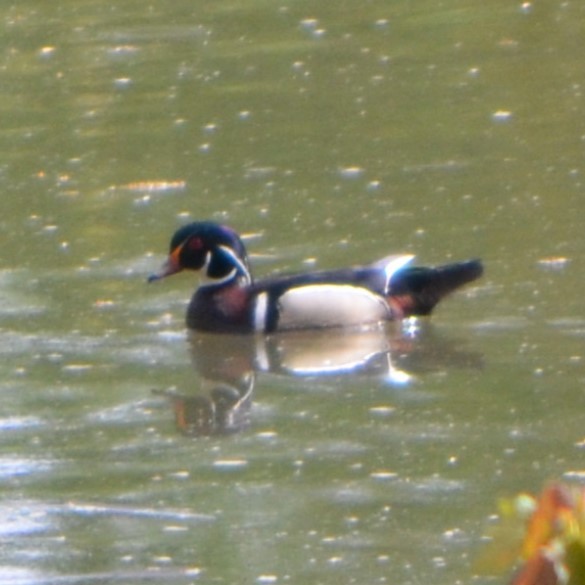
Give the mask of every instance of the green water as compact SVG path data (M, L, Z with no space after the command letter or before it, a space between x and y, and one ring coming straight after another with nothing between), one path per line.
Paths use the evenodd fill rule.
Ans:
M583 72L585 8L576 2L423 1L321 2L44 2L29 0L4 5L0 46L0 225L4 234L0 269L0 486L0 583L348 583L436 584L505 582L506 576L477 575L474 563L500 496L539 489L550 478L585 482L583 262L584 161ZM414 253L423 265L476 256L485 259L486 276L474 286L444 302L430 321L350 340L333 333L320 339L218 344L206 349L184 333L184 308L196 281L184 275L147 287L144 279L162 262L172 231L183 222L202 218L226 222L246 235L256 274L352 265L397 252ZM343 359L361 363L354 374L300 375L315 364ZM198 424L181 428L181 401L191 399L199 409ZM208 414L218 403L224 415Z

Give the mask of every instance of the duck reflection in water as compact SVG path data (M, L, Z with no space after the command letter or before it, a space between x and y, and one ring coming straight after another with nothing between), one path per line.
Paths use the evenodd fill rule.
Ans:
M252 398L256 377L260 373L298 377L306 380L318 378L337 384L340 378L365 377L379 380L382 385L402 388L413 382L420 373L448 368L481 368L483 358L476 353L458 349L456 344L436 336L429 324L409 320L395 326L375 327L367 330L345 330L301 331L269 336L247 336L190 332L192 361L200 380L198 394L185 394L171 390L156 392L169 398L172 403L177 429L185 435L200 436L236 433L247 427L251 419Z

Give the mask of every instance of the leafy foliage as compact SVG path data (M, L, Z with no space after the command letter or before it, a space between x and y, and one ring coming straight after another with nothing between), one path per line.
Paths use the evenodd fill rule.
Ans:
M484 569L490 567L494 569L519 559L522 563L509 585L585 585L585 488L568 486L560 483L554 483L544 489L538 497L522 494L510 500L500 502L500 516L502 521L494 535L494 545L489 553L483 556L481 564ZM511 535L519 533L521 537L517 539Z

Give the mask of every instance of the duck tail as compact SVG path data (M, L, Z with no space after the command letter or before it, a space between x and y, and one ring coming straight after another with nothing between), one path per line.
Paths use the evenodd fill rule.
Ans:
M483 272L483 266L480 260L475 259L436 267L409 267L398 271L391 279L388 300L397 317L402 318L418 315L426 315L430 314L438 302L444 297L460 287L479 278Z

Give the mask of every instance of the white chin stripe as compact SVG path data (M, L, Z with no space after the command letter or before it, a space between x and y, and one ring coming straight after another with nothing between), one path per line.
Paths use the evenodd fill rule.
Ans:
M202 287L217 286L229 282L234 279L237 275L237 270L235 267L228 275L222 278L213 279L209 279L206 281L201 283L200 286Z
M252 282L251 281L251 277L249 272L246 266L236 254L229 248L224 246L219 245L218 249L228 256L229 256L236 268L240 270L241 274L245 277L248 283Z
M257 296L254 311L254 331L259 332L264 332L266 329L266 321L268 305L268 295L266 292L262 292Z

